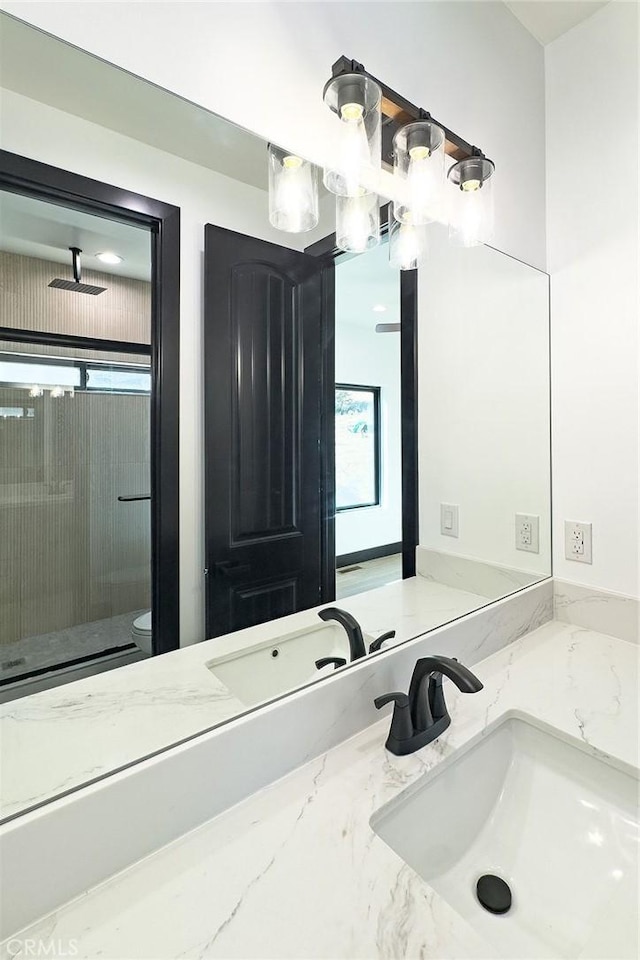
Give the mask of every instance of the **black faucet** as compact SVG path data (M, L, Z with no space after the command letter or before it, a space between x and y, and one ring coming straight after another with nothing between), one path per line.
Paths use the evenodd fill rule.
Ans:
M390 752L398 756L403 756L414 752L436 739L451 723L442 688L443 675L452 680L461 692L474 693L483 689L483 685L473 673L455 659L435 655L419 659L415 664L408 695L401 693L392 693L376 698L374 704L378 710L390 702L395 702L389 735L385 745Z
M335 620L343 626L347 634L349 645L351 662L366 656L367 652L361 627L353 615L339 608L329 607L318 612L319 617L325 621ZM346 659L339 657L324 657L314 663L319 670L332 662L336 669L346 665ZM395 636L395 631L393 630L382 634L373 641L369 648L369 653L375 652L379 650L383 642Z
M347 634L350 654L349 658L351 662L366 656L367 651L365 645L362 630L356 619L350 613L335 607L329 607L319 611L318 616L325 621L329 621L334 620L342 625ZM337 658L323 658L323 660L316 662L316 666L320 667L325 665L329 662L333 662ZM345 663L335 664L341 666Z

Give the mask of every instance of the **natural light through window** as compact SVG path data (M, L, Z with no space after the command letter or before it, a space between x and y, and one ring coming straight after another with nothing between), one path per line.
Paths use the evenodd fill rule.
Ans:
M376 505L380 500L379 462L379 418L380 388L336 384L335 399L336 490L336 507L337 511Z

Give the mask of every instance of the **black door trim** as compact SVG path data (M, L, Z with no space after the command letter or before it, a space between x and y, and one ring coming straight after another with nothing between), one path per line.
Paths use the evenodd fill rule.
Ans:
M152 252L152 307L150 348L152 377L151 421L152 610L154 655L179 648L179 392L180 298L180 211L178 207L15 154L0 149L0 188L121 221L144 225L150 229ZM78 339L90 349L137 353L140 344L111 344L107 341ZM55 340L59 345L80 346L70 336L66 342Z
M418 541L418 358L417 350L418 322L418 270L400 271L401 327L401 407L402 513L403 558L402 571L404 579L415 576L416 570L415 554ZM326 539L329 563L334 563L335 541L333 518L335 497L333 472L327 456L322 508L331 532ZM337 248L335 232L306 248L304 252L332 260L352 257ZM335 443L332 426L335 406L333 391L325 390L324 416L326 424L322 439L325 451L333 449ZM325 383L335 383L334 349L335 333L333 329L325 346ZM383 237L389 231L390 203L380 208L380 225Z

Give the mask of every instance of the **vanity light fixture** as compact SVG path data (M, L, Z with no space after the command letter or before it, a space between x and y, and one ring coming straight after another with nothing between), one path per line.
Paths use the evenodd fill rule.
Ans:
M308 232L318 224L318 180L316 167L309 161L269 143L268 148L269 187L269 222L277 229L292 233Z
M397 179L401 198L394 201L394 213L396 220L418 226L441 219L443 215L442 206L443 191L445 182L444 159L445 134L443 129L428 118L402 126L393 137L394 175Z
M448 171L448 179L457 189L449 193L450 199L449 226L451 239L468 247L487 242L492 238L494 225L493 218L492 176L495 168L494 164L478 151L472 156L454 163Z
M43 396L44 392L43 387L37 384L33 384L29 389L28 393L29 397L34 398L38 398Z
M360 253L377 246L380 240L380 218L377 195L368 193L362 187L359 194L353 197L341 196L336 196L336 246L345 252Z
M123 262L124 258L115 253L111 251L106 251L95 254L96 258L102 262L111 265L115 265L119 264Z
M427 258L427 239L426 226L413 224L412 222L401 222L392 217L389 227L389 262L391 266L401 270L409 270L416 269Z
M496 166L482 152L372 75L358 62L341 56L333 65L331 77L324 87L323 98L336 120L335 158L323 173L323 185L336 196L336 247L346 252L360 253L380 243L378 185L382 170L394 173L394 186L384 192L393 197L393 216L389 222L390 263L402 269L414 269L426 256L426 235L423 228L433 220L449 224L450 237L468 247L491 240L493 226L492 177ZM312 229L318 222L318 193L315 167L301 158L269 145L269 219L275 228L296 233ZM451 159L452 164L445 178L445 155Z

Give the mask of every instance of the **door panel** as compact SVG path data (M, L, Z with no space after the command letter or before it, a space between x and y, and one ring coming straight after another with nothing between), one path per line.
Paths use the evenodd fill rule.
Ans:
M333 329L332 264L302 253L209 225L205 229L205 506L207 566L207 637L212 637L292 613L332 598L333 585L326 575L331 566L322 560L327 549L327 518L323 432L326 424L325 401L323 378L326 327Z

